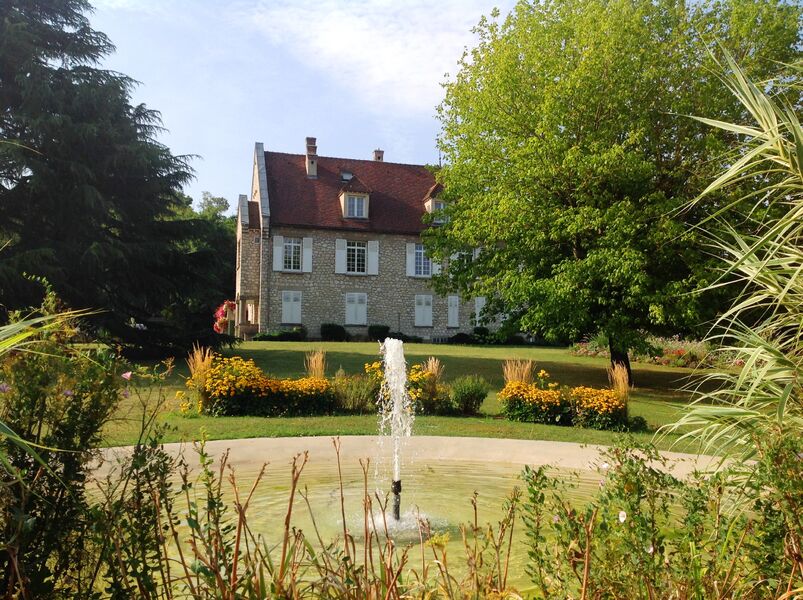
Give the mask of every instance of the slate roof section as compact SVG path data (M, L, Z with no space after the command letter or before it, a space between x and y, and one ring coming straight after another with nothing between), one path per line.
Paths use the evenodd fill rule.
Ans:
M306 176L305 155L265 152L268 193L272 225L418 235L425 227L422 221L427 195L436 187L434 175L423 166L376 161L326 157L318 156L317 179L311 179ZM344 170L354 175L353 184L346 187L370 190L369 219L348 219L343 217L339 197L345 183L340 175Z

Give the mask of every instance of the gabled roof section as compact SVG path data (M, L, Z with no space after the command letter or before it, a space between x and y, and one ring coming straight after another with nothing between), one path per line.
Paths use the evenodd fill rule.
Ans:
M265 158L271 225L409 234L418 234L425 228L422 219L426 197L435 184L434 175L423 166L392 163L381 161L318 157L317 179L308 178L306 174L305 155L265 152ZM370 194L370 219L349 219L343 217L339 197L342 190ZM341 180L341 173L345 171L354 176L348 183Z
M352 176L350 180L349 180L342 186L340 191L343 192L361 193L370 194L372 190L367 186L356 176Z
M425 200L432 199L430 198L435 198L442 192L443 188L442 184L438 182L438 183L433 184L431 188L427 192L425 196Z

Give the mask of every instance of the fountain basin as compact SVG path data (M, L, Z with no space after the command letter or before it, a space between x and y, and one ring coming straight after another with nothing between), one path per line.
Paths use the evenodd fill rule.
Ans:
M458 565L464 552L458 525L473 521L475 511L470 500L477 492L478 523L496 523L503 515L504 502L514 487L521 484L519 476L524 465L552 465L559 474L572 475L577 486L571 493L578 499L591 496L598 486L600 477L593 468L605 447L564 442L423 436L406 439L404 453L404 492L400 521L392 520L391 480L386 464L394 458L391 444L381 444L382 436L348 436L341 438L340 455L347 529L358 543L365 535L363 504L365 479L360 460L372 459L367 474L368 491L373 497L375 490L387 498L386 521L391 537L399 544L412 546L411 555L420 556L418 519L427 519L435 533L450 533L448 551ZM210 441L206 446L207 453L216 458L229 449L229 463L234 470L240 490L246 494L263 462L269 462L267 473L257 490L248 512L249 527L272 544L279 541L287 507L291 460L300 452L309 451L309 460L300 479L300 491L305 492L322 538L327 542L343 534L337 459L331 437L300 437ZM524 566L528 558L523 529L519 521L514 538L514 548L511 558L511 583L520 589L528 587ZM664 453L672 462L672 473L682 477L696 468L704 468L712 459L674 453ZM300 495L294 505L293 524L312 538L314 534L311 515ZM183 450L189 465L197 464L190 446L179 444L168 444L164 447L173 454ZM383 531L384 521L374 498L374 523L379 531ZM128 449L116 448L103 451L106 458ZM99 475L109 466L105 460Z

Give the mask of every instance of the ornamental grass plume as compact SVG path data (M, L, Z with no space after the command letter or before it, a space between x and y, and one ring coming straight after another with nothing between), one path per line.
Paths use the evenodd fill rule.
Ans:
M611 388L617 395L622 403L627 406L629 400L629 396L631 388L628 381L628 375L626 367L620 363L616 363L613 367L608 367L607 371L609 384Z
M507 359L503 364L503 372L505 383L518 382L529 384L533 383L533 375L535 364L532 360L521 360Z
M305 368L309 378L321 379L325 379L326 361L326 351L322 349L317 349L309 352L305 355Z
M201 407L205 407L208 399L208 394L206 388L206 384L213 362L214 354L211 348L201 346L195 343L191 352L186 359L190 375L186 383L187 387L194 391L197 397L196 400Z
M444 366L438 358L430 356L423 364L423 371L429 374L433 380L433 384L437 384L441 382L445 370Z

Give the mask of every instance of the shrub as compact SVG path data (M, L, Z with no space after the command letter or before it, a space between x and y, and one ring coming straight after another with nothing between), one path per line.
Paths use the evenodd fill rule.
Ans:
M320 328L321 334L321 339L324 341L348 341L350 337L348 333L344 327L338 324L332 323L323 323Z
M627 405L614 390L602 389L580 386L571 389L570 393L575 425L597 429L612 429L622 427L627 424Z
M423 338L419 336L411 335L407 335L403 333L399 332L390 332L387 337L398 339L403 342L408 343L419 343L423 342Z
M296 380L268 378L251 359L247 360L237 357L224 357L216 356L206 382L206 387L210 400L209 414L232 416L242 415L263 416L290 416L326 414L332 412L336 405L334 392L326 379L314 377L307 377Z
M468 415L472 415L477 414L489 391L489 383L483 378L476 375L469 375L460 377L451 382L450 389L451 404L459 414Z
M473 338L475 339L475 343L484 344L489 344L493 342L493 338L491 333L488 327L482 326L477 326L473 328Z
M450 344L469 345L477 343L472 335L464 332L460 332L450 337L448 340Z
M238 415L249 414L250 407L254 406L262 396L267 378L252 359L246 360L238 356L226 357L216 355L214 359L205 383L206 391L209 398L209 406L204 408L204 412L213 415Z
M303 325L294 327L288 330L282 330L271 332L265 332L256 334L253 338L254 341L305 341L307 338L307 330Z
M409 397L415 408L416 413L427 414L453 414L454 412L448 388L439 381L438 370L442 371L439 361L435 360L439 365L434 364L429 365L434 368L434 372L430 372L425 369L424 365L416 364L409 369L407 377L407 390ZM384 375L381 362L376 361L371 363L366 363L364 368L366 373L378 390L381 390L384 382Z
M376 411L375 403L379 392L379 387L374 379L368 376L360 375L347 376L341 370L332 381L332 389L335 396L338 408L350 413L364 414Z
M389 335L390 331L390 327L385 325L368 325L368 336L371 341L384 341Z
M102 444L102 432L118 404L126 370L118 356L104 348L81 348L72 344L76 330L76 323L65 319L51 327L40 329L27 338L24 351L4 353L0 362L0 410L4 422L25 444L4 433L0 438L0 455L4 459L0 474L0 533L2 537L0 588L6 597L35 598L73 597L72 587L92 559L91 549L85 543L84 533L91 527L87 482L97 458L96 448ZM56 314L58 302L50 291L39 314L45 316ZM11 324L22 321L22 313L11 313Z
M571 406L559 389L543 389L534 384L530 384L519 381L510 381L498 394L503 406L503 413L508 419L516 421L566 425L571 425Z

